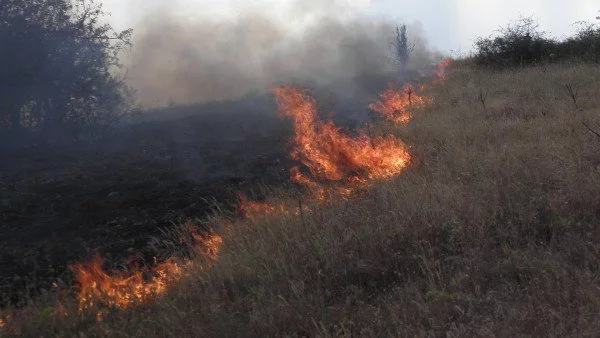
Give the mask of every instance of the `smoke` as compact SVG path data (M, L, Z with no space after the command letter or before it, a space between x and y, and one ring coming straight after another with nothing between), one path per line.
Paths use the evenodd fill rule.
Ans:
M126 60L129 83L137 92L140 103L145 106L162 106L168 103L187 104L237 98L250 92L263 91L275 84L294 82L315 85L324 85L345 79L357 79L395 72L392 47L396 23L389 21L377 21L352 15L347 3L336 1L326 2L313 0L293 2L288 8L293 15L285 18L249 10L229 16L204 15L191 19L180 12L166 10L165 6L149 15L135 27L134 46ZM408 28L410 40L415 43L414 60L427 63L430 56L419 25L412 25Z

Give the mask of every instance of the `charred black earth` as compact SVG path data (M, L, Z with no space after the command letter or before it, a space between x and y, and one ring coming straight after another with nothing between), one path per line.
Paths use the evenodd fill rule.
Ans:
M285 184L288 180L288 140L291 134L290 124L277 118L275 103L266 99L257 102L209 104L201 107L175 108L157 112L164 119L127 125L100 141L51 147L40 144L24 148L3 147L0 157L0 293L6 296L3 302L27 298L41 289L48 288L56 279L69 279L68 264L87 260L96 252L113 262L121 262L134 253L142 257L151 257L156 254L149 244L163 230L185 220L204 217L216 203L232 211L240 191L252 196L260 195L261 187Z
M289 184L289 169L293 164L289 157L293 131L291 122L277 116L277 106L272 95L250 95L241 99L151 110L93 142L64 142L51 146L42 141L26 141L27 147L0 143L0 296L0 305L29 298L59 279L69 286L71 276L67 265L88 260L95 254L101 254L111 266L118 267L134 255L143 262L162 255L156 248L156 241L165 231L189 219L203 219L216 205L234 215L240 192L254 199L261 199L268 187L281 187ZM371 117L366 109L370 99L376 98L376 91L360 88L361 95L348 95L353 91L342 83L334 86L339 93L323 90L308 90L320 104L319 110L323 119L330 119L350 133L357 125L361 125ZM371 88L383 88L388 78L376 78Z

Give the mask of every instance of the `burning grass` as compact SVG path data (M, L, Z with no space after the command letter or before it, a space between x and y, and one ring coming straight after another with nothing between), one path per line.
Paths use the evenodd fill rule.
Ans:
M388 120L401 124L405 124L409 122L411 118L411 114L408 108L423 107L433 102L433 98L425 96L419 95L412 85L404 85L401 89L397 89L394 84L390 84L388 89L380 95L379 101L370 105L370 109L380 114Z
M238 215L242 218L249 219L253 219L258 217L273 216L289 212L289 208L282 202L273 203L265 202L260 202L251 200L245 195L239 192L238 197L239 198Z
M97 301L102 301L104 306L126 307L147 301L152 297L165 292L168 286L181 277L182 271L180 264L171 260L166 262L156 264L150 271L144 271L136 266L132 266L129 273L118 271L107 271L103 268L104 260L96 254L90 263L84 264L76 264L71 267L75 274L80 290L77 295L80 302L80 310L95 307Z
M75 264L70 267L74 273L78 290L76 296L79 303L79 310L84 311L90 309L100 309L108 307L124 308L145 303L152 300L172 287L182 278L193 262L189 260L178 260L172 257L163 262L156 262L148 267L142 267L134 262L130 263L127 271L110 271L104 268L104 259L97 254L90 262ZM208 258L211 263L217 260L220 247L222 243L222 237L212 231L203 233L198 232L189 222L186 227L193 240L193 251L203 257ZM209 269L209 265L204 261L203 266ZM101 317L102 309L97 315Z
M380 96L378 101L368 107L382 116L386 119L393 122L401 124L405 124L409 122L411 118L411 110L418 109L422 109L434 103L434 98L426 93L433 85L438 85L443 84L446 79L453 61L450 59L446 59L435 65L435 79L430 83L422 84L416 88L411 84L405 84L400 89L396 83L390 83L388 87Z
M270 217L248 217L222 234L224 243L217 261L209 271L195 264L176 286L154 302L107 315L99 322L92 316L72 310L69 316L50 318L44 315L47 304L34 303L25 318L12 318L11 323L22 323L22 335L163 336L320 336L343 335L380 336L448 335L453 336L495 335L593 335L600 330L600 277L600 230L600 141L587 127L600 129L598 92L600 71L595 65L554 65L503 72L490 72L464 67L446 79L443 88L432 87L427 90L436 100L420 114L413 114L410 123L395 126L395 132L411 146L411 165L402 168L403 175L376 183L360 198L322 204L310 196L298 197L305 212L274 212ZM303 176L318 185L331 173L366 178L369 171L346 170L352 164L330 171L308 155L313 143L296 155L309 172ZM311 112L314 106L303 92L288 91L291 111ZM267 206L248 204L247 210L277 210L276 205L294 206L299 204L294 198L274 197ZM330 129L307 114L306 121L316 135ZM565 82L577 88L575 100L565 90ZM488 92L483 104L479 92Z
M321 122L317 116L317 105L315 101L300 89L289 87L278 87L274 91L281 115L291 118L294 124L293 149L291 155L293 159L301 162L310 172L310 176L305 175L298 166L291 169L291 180L309 188L318 199L324 199L325 187L321 182L336 183L335 189L342 195L350 195L354 190L368 185L371 181L385 179L398 175L408 164L410 160L410 155L405 144L393 135L373 137L361 129L357 130L358 135L354 137L345 134L332 122Z
M310 176L303 174L297 166L290 169L292 181L308 187L315 201L322 203L333 197L332 193L337 196L346 198L352 195L358 190L370 186L374 180L388 179L398 174L409 164L410 156L405 145L393 135L379 136L375 137L359 129L355 137L347 136L331 121L324 123L318 119L316 102L299 89L291 87L281 87L273 89L279 108L279 113L292 119L294 128L292 159L299 161L310 171ZM109 271L104 268L104 259L97 254L91 262L71 265L70 269L74 272L77 288L76 296L79 312L94 312L100 321L106 312L103 308L115 308L122 309L156 300L157 296L162 294L179 282L193 263L191 260L180 261L172 256L163 262L142 268L135 264L130 264L126 271ZM303 215L303 207L301 201L297 207L289 207L284 202L268 203L252 201L240 193L239 197L240 203L238 216L252 221L258 217L284 215ZM194 252L215 262L223 239L213 232L201 234L190 224L186 224L186 229L194 242L192 246ZM377 103L383 109L395 102L385 101ZM404 109L412 106L410 93ZM231 231L231 224L227 224L227 229ZM390 111L393 107L387 107Z

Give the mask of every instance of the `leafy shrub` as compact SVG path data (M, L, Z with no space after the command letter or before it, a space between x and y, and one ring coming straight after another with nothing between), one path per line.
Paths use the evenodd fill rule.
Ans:
M500 29L500 36L489 38L479 38L475 43L477 51L475 58L477 63L481 65L486 65L499 67L529 64L543 61L551 55L556 44L553 40L544 37L544 33L538 30L538 25L530 18L522 18L506 27Z
M532 18L520 18L520 19L499 30L499 36L478 39L475 43L476 50L475 59L476 63L480 65L501 68L575 59L596 62L600 62L600 27L595 23L579 23L580 27L576 35L561 41L545 37L545 33L538 30L538 26Z
M574 58L584 60L582 61L600 62L600 27L598 23L578 22L579 28L576 35L568 38L558 45L558 55L562 58Z
M39 135L45 141L52 139L72 139L85 133L97 133L118 121L119 117L130 112L132 108L131 93L114 71L118 65L118 53L129 44L131 30L116 32L108 25L99 23L103 15L101 6L89 0L3 0L0 9L0 85L0 136L11 136L11 142L25 142L27 135Z

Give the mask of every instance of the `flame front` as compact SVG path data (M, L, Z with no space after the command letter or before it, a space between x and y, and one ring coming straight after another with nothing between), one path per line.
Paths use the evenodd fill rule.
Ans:
M374 180L386 179L400 174L412 159L404 143L392 135L374 136L361 129L356 130L357 135L353 137L343 133L332 121L324 122L318 119L316 101L300 89L284 86L273 89L281 116L291 117L294 127L292 158L302 163L309 170L307 175L298 166L290 169L291 180L308 188L318 201L324 201L331 192L348 197L359 189L367 186ZM129 271L108 271L103 268L103 259L96 255L90 263L70 265L79 287L77 294L80 312L100 305L122 308L146 302L163 293L183 277L194 261L177 261L174 257L145 269L133 265ZM423 84L417 91L412 85L406 85L399 89L391 86L381 94L378 101L370 105L370 109L379 113L387 119L399 123L407 123L411 117L411 108L432 103L433 99L422 94L429 87ZM207 258L208 268L217 260L223 241L222 237L212 231L201 234L191 223L187 223L187 229L193 240L194 252ZM281 203L276 205L252 201L240 194L240 217L251 219L261 216L291 213L301 215L303 211L302 205L294 207ZM445 81L452 60L448 59L436 65L436 84ZM7 318L0 316L0 328L6 325ZM104 311L98 310L97 317L102 318Z
M74 273L79 289L77 295L80 310L84 310L98 305L123 308L136 304L143 303L164 292L171 286L182 278L184 274L184 268L191 265L193 261L177 262L173 257L162 263L158 263L149 269L143 269L133 265L128 272L116 271L108 271L103 268L103 259L96 254L90 263L72 265L71 269ZM217 259L222 240L221 236L210 232L203 235L194 230L191 234L195 241L194 250L213 261Z
M343 191L351 192L356 187L364 186L370 180L388 178L398 174L406 167L410 160L410 156L403 142L392 136L384 136L374 137L369 135L363 130L357 130L358 135L354 138L345 134L332 122L323 122L318 119L317 112L317 106L315 100L299 89L291 87L277 87L274 91L279 109L279 113L292 119L295 133L293 140L294 148L291 154L292 158L301 162L307 167L311 175L312 179L301 172L299 168L292 168L290 177L293 181L307 186L313 190L322 193L322 182L338 183Z
M145 271L134 267L132 272L125 272L105 271L103 267L103 259L99 256L95 256L89 264L76 264L72 266L77 281L79 285L79 291L78 295L80 310L89 308L100 303L107 306L126 307L135 303L143 302L147 300L151 297L164 292L169 284L181 277L182 271L181 266L174 262L169 261L157 265L150 271L146 272L155 276L145 276Z

